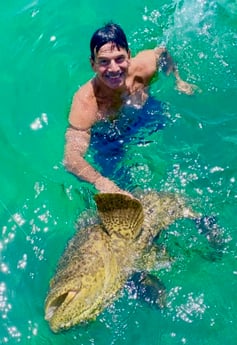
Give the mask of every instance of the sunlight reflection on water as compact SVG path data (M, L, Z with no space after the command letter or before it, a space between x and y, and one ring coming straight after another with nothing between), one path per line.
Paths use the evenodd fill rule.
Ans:
M3 98L1 124L1 143L4 148L1 152L3 200L1 207L0 272L0 342L4 344L76 344L115 345L128 344L182 344L215 345L225 342L232 345L237 330L231 326L236 324L236 299L229 296L235 296L236 284L236 202L237 198L236 171L236 112L234 100L236 96L236 6L235 2L226 0L210 1L179 0L132 4L134 15L131 23L131 13L124 13L124 2L115 4L116 11L106 3L103 7L95 2L88 8L88 2L24 1L24 5L8 4L2 12L3 49L2 88ZM221 262L210 261L210 247L189 223L179 223L167 232L164 241L178 261L175 267L160 273L168 287L168 307L166 312L155 312L124 296L88 327L75 329L57 337L49 331L48 326L44 320L43 304L49 282L62 251L73 232L78 213L93 206L93 189L67 176L63 168L62 156L67 115L72 94L79 84L92 77L88 60L88 40L93 26L105 21L112 15L127 27L132 49L135 53L141 49L154 47L158 43L165 43L178 62L183 76L203 87L203 93L188 99L169 89L174 86L172 78L164 79L160 74L160 80L152 84L152 91L155 96L168 104L171 123L165 130L150 135L144 130L125 150L128 156L116 169L117 174L131 189L135 187L160 189L189 196L193 204L208 214L213 213L217 214L225 235L225 246ZM81 220L81 227L93 220L92 215L89 220ZM196 271L189 265L190 261L197 265Z

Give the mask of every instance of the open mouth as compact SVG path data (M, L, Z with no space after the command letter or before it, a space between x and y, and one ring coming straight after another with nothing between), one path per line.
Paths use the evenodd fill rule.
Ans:
M78 292L76 291L70 291L61 295L60 295L54 299L48 304L46 308L46 312L45 319L49 321L49 319L50 321L58 309L62 306L66 307L76 296Z
M120 73L112 74L106 74L106 76L105 76L108 81L112 84L117 84L121 83L123 77L123 73L121 71Z

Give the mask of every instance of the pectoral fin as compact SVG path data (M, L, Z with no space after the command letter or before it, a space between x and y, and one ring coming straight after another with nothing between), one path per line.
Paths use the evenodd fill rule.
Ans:
M151 274L144 272L136 272L128 282L126 286L128 290L130 295L134 298L140 299L142 301L152 306L160 308L164 308L166 304L166 291L164 285L159 278Z

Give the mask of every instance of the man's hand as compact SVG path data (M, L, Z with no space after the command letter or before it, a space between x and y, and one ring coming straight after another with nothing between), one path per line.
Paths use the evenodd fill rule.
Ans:
M176 84L176 86L177 90L188 95L192 95L196 91L200 92L201 91L196 85L188 83L179 78L178 77Z
M128 192L121 189L112 181L107 178L100 176L95 182L95 186L98 191L102 193L119 193L124 194L128 196L133 198L133 196L129 193Z

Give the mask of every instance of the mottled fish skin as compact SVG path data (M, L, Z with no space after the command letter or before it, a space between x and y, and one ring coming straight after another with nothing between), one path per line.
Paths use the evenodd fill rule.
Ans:
M182 217L196 217L193 213L186 208L184 201L175 195L150 192L140 196L140 201L121 194L99 194L95 197L100 219L99 223L80 230L76 234L69 244L59 263L55 277L51 280L49 293L45 303L45 317L54 333L83 322L93 319L110 303L116 298L128 279L140 267L137 267L145 251L149 249L155 236L175 220Z
M109 236L105 233L100 225L96 225L79 231L70 243L64 255L59 263L57 272L55 276L51 281L50 286L51 290L46 301L46 320L49 312L47 305L61 296L71 291L76 293L72 300L67 303L62 303L54 313L53 317L48 320L53 331L57 332L61 329L67 329L73 325L93 318L98 314L109 299L113 297L114 290L119 289L121 284L118 278L119 274L118 267L115 257L111 251L111 247L109 241Z

